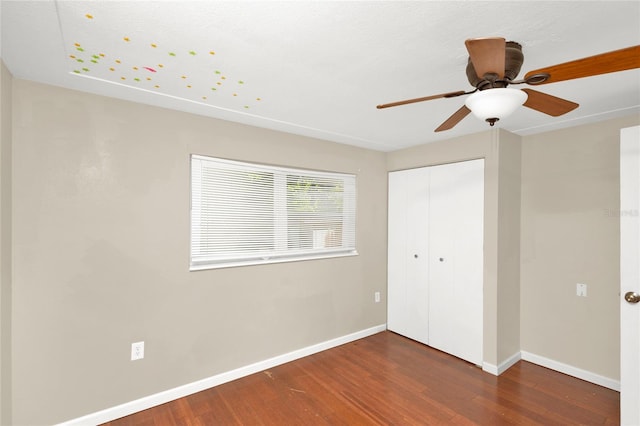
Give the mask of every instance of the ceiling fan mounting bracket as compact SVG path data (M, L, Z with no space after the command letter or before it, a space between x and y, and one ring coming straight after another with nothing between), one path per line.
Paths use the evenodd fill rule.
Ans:
M485 75L485 79L481 80L476 89L481 91L489 89L498 88L506 88L511 82L507 80L502 79L496 80L490 78L486 78L487 74Z

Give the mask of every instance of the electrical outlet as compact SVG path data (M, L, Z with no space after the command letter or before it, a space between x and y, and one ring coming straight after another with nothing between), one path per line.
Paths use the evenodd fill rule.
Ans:
M139 342L132 343L131 348L131 361L136 360L143 359L144 357L144 342L143 341Z
M587 297L587 285L582 283L577 283L576 292L577 296L583 297Z
M379 303L380 301L380 292L375 292L374 295L374 299L375 303Z

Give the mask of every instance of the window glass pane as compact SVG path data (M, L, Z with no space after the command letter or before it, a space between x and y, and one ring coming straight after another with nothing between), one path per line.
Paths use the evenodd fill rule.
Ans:
M342 179L328 178L322 178L289 174L287 178L287 210L288 216L289 248L320 249L330 247L339 247L341 243L344 185Z

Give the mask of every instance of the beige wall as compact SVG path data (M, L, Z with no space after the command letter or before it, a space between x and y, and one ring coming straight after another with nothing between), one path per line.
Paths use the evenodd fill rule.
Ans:
M640 120L637 115L553 132L524 137L522 147L522 202L521 285L522 310L521 323L521 349L613 379L619 379L619 216L615 213L619 208L619 129L639 124ZM587 283L589 295L585 298L576 296L576 283Z
M514 354L519 343L519 329L502 325L507 323L518 324L519 300L517 289L518 281L514 279L513 271L518 258L510 258L506 251L512 248L512 241L507 236L510 231L516 232L519 220L517 211L509 210L510 205L519 205L519 191L512 186L514 177L519 180L519 137L500 130L496 128L480 133L392 152L387 155L387 169L391 171L479 158L485 158L484 258L483 323L483 361L495 368L508 357ZM505 164L515 157L517 164ZM500 165L501 156L505 156L504 165Z
M10 424L11 414L11 294L12 287L11 282L12 263L11 228L11 221L12 191L11 187L12 125L12 110L11 106L12 94L12 76L0 59L0 424Z
M14 269L13 414L15 424L46 424L71 419L340 336L386 323L385 303L374 304L374 291L386 294L386 177L385 154L52 87L15 79L13 90L14 145L13 195ZM189 154L193 153L283 165L355 173L358 180L357 246L360 256L195 272L189 272ZM131 342L145 340L145 360L129 361Z
M78 417L258 361L386 322L385 303L372 303L375 290L386 296L386 171L485 157L485 220L484 359L496 366L520 349L615 379L619 379L618 254L619 219L614 215L618 199L618 130L640 122L636 116L522 138L497 129L387 154L16 80L2 67L1 165L2 299L1 384L14 383L11 394L2 387L3 421L8 417L7 402L13 397L13 424L49 424ZM353 173L358 175L358 257L188 273L189 215L189 153ZM140 340L147 344L144 361L129 362L130 343ZM574 295L576 281L589 284L589 297L583 300ZM12 348L5 340L13 329Z

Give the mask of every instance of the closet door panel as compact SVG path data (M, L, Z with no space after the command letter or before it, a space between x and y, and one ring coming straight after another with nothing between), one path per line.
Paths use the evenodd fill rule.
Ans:
M405 263L407 256L407 248L406 241L407 237L406 214L407 197L408 193L406 189L407 176L399 172L391 172L388 179L388 263L387 272L388 276L387 301L387 328L400 334L406 335L406 326L408 322L406 312L403 308L407 297L407 269Z
M426 168L389 173L389 186L388 265L388 311L387 326L390 330L426 344L429 338L428 316L428 272L427 268L428 252L427 227L428 219L428 200L429 174Z
M482 353L483 253L484 169L484 160L473 160L464 162L432 167L430 173L429 223L428 227L430 251L428 266L429 298L429 345L474 363L482 364Z

